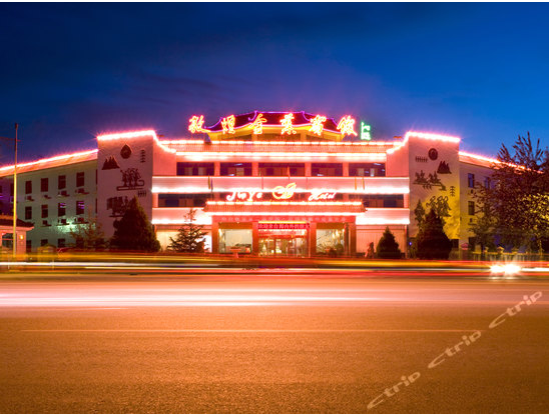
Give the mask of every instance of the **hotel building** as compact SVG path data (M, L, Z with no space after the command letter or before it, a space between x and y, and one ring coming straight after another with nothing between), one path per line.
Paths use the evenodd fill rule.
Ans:
M390 227L403 252L418 230L416 219L419 206L426 212L431 208L444 217L445 231L457 249L471 238L469 228L474 218L475 207L470 193L476 182L489 182L491 159L459 151L460 138L421 132L407 132L400 140L361 140L358 134L367 131L364 127L357 129L353 117L346 116L337 121L323 116L301 112L257 112L223 117L214 125L205 128L203 115L190 118L188 138L163 140L153 130L103 134L97 137L97 149L18 164L17 216L35 227L27 232L26 245L28 252L48 243L62 248L72 243L70 230L96 216L108 238L113 232L113 221L123 215L126 204L135 195L151 220L163 249L167 246L191 210L195 209L195 223L203 225L208 234L207 245L212 253L240 252L268 256L312 256L334 251L349 256L367 252L370 243L376 245L386 227ZM13 166L0 167L1 199L4 214L9 213Z

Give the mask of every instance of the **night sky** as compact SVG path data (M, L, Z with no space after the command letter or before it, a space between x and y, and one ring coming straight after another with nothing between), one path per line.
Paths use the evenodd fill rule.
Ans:
M307 111L338 119L347 113L372 125L373 139L387 140L413 129L461 136L463 149L493 156L502 142L511 145L519 134L530 134L545 143L549 135L549 24L549 4L401 3L295 3L41 4L4 4L0 4L0 136L13 136L13 122L20 122L20 161L96 147L95 135L106 132L151 128L168 138L189 138L188 119L195 114L204 114L207 126L216 123L219 117L253 111ZM13 151L2 143L0 164L10 163Z

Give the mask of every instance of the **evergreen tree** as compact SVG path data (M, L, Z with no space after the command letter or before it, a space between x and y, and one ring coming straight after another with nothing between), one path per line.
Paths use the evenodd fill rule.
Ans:
M383 259L400 259L402 256L399 246L389 228L387 226L381 238L378 243L376 250L376 257Z
M420 199L418 202L415 209L414 210L415 218L417 226L420 227L425 217L425 210Z
M194 224L196 210L192 208L186 216L186 222L179 228L177 236L175 239L170 237L171 244L168 246L168 250L183 253L203 253L204 251L205 238L204 237L207 233L203 231L203 226Z
M160 248L160 244L157 239L153 228L148 219L146 214L135 196L129 203L123 216L120 220L114 220L114 224L115 231L113 236L110 241L110 247L123 250L134 250L150 252L157 252Z
M421 259L448 259L450 253L452 248L452 244L450 240L443 231L443 221L437 216L435 212L431 209L422 223L415 241L416 247L416 255Z

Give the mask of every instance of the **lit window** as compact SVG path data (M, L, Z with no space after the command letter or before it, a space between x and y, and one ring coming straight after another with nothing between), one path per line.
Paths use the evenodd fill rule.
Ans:
M85 206L84 201L76 201L76 215L83 215L85 211Z

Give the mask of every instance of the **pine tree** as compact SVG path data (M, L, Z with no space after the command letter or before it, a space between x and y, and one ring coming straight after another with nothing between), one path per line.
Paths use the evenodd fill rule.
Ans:
M114 222L115 233L109 242L112 248L124 250L134 250L150 252L157 252L160 248L160 244L156 238L154 230L138 200L135 196L128 204L128 206L122 218Z
M387 226L376 248L376 257L383 259L400 259L402 256L399 246L389 228Z
M417 226L420 227L425 217L425 210L420 200L419 199L415 209L414 210L415 218Z
M448 259L450 253L452 248L452 243L443 230L443 223L440 217L431 209L423 221L418 233L415 241L416 247L416 255L421 259Z
M194 224L196 210L191 209L186 216L186 222L179 228L177 236L175 239L170 237L171 244L168 246L168 250L183 253L203 253L205 242L204 236L208 233L203 231L203 226Z

